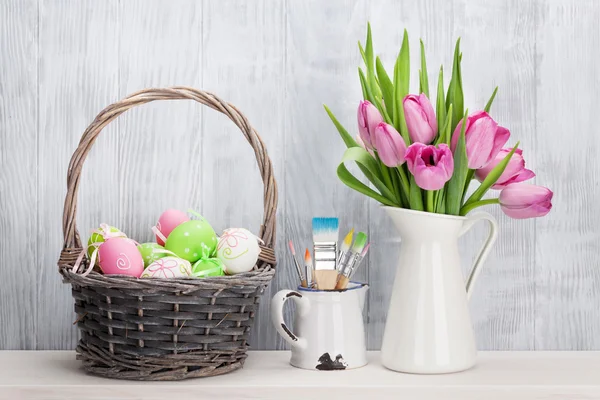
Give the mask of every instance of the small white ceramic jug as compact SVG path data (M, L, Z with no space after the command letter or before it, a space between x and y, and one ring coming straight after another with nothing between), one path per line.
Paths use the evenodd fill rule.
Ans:
M345 291L321 291L300 287L296 290L281 290L272 298L271 309L272 320L278 332L291 346L291 365L299 368L315 370L341 370L360 367L367 364L363 318L362 313L366 293L368 289L368 285L351 282ZM284 303L291 298L297 305L294 322L294 333L287 326L283 318L283 311Z

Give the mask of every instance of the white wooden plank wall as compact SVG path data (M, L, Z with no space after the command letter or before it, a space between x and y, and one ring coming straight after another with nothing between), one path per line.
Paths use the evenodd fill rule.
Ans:
M490 210L500 221L502 231L470 303L480 349L515 350L600 350L600 241L599 164L594 161L600 145L597 133L599 90L600 3L592 0L478 0L379 1L375 0L224 1L164 0L4 0L0 2L0 239L0 349L73 349L77 340L69 286L62 284L55 265L61 246L61 215L67 164L82 132L104 106L144 87L187 85L210 90L238 106L262 135L273 161L279 186L278 241L279 271L262 301L251 343L254 349L286 348L271 326L267 301L277 290L297 284L287 251L287 239L293 239L299 254L310 244L311 216L339 215L343 233L352 226L369 232L374 245L359 277L371 283L366 315L368 348L377 349L381 345L399 240L377 204L339 184L334 171L345 148L321 106L325 102L352 132L356 132L355 112L360 93L356 70L360 58L355 42L364 40L367 19L372 21L376 52L390 69L397 52L403 28L410 29L414 92L417 88L418 37L425 39L431 85L436 82L439 65L444 62L447 83L455 38L462 37L464 86L469 109L482 108L496 84L501 87L491 113L513 132L512 143L520 139L528 165L537 172L536 182L555 190L554 211L543 220L511 221L497 209ZM152 238L149 228L165 207L192 208L204 214L218 230L235 225L257 231L261 221L262 185L251 149L239 131L225 117L192 102L157 102L132 110L105 129L87 160L80 191L79 228L84 237L99 221L114 224L141 242ZM461 242L465 273L486 230L480 225Z

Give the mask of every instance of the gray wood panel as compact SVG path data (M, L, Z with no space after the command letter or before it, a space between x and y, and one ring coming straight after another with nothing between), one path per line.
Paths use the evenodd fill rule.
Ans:
M56 265L62 246L62 212L68 163L81 135L98 112L118 95L118 39L117 35L118 1L109 1L99 4L71 1L40 1L39 81L39 154L38 187L39 207L38 256L36 265L39 276L37 284L36 339L38 349L73 348L77 338L76 330L72 325L75 320L69 286L62 284ZM78 228L83 240L87 240L90 230L103 221L118 221L119 192L112 186L118 170L116 127L111 126L106 129L103 136L99 138L83 170L79 196Z
M599 29L600 3L592 0L381 1L377 0L225 1L110 0L101 2L65 0L10 0L0 3L0 231L7 235L0 245L0 349L73 349L77 339L70 288L62 284L55 265L62 244L61 219L67 164L83 130L102 108L134 91L151 86L188 85L213 91L242 110L266 142L279 185L278 274L262 300L251 343L254 349L281 349L287 346L271 326L268 303L274 292L298 284L286 244L292 238L299 256L311 242L311 217L334 215L341 218L341 237L351 227L369 232L373 247L357 278L371 282L366 311L368 348L377 349L381 342L400 241L380 206L339 183L335 171L345 147L321 106L325 102L349 130L356 134L356 108L361 95L356 69L360 62L356 41L364 39L367 19L372 21L376 52L391 70L405 26L411 35L412 91L417 90L418 38L423 37L427 48L430 86L434 87L441 62L448 82L454 39L462 37L465 101L471 110L482 108L495 86L501 86L491 114L512 132L511 144L520 140L528 166L537 172L536 182L556 191L555 208L546 219L510 221L497 207L489 209L500 221L501 233L471 299L472 318L480 349L600 349L600 267L597 258L600 231L594 223L600 216L596 199L600 169L593 159L598 146L594 106L598 103ZM239 225L257 231L262 217L262 186L252 151L241 134L223 115L188 101L160 102L133 109L104 129L83 169L78 224L83 239L100 221L114 224L139 241L152 240L150 227L165 208L195 209L206 216L218 230ZM465 274L486 229L479 225L460 241Z
M14 0L0 3L0 52L3 60L0 64L0 231L4 234L0 244L0 349L34 348L36 344L35 328L36 294L35 283L38 279L36 261L41 254L41 249L36 242L38 235L38 202L37 191L38 169L37 160L38 156L37 57L38 18L37 2Z
M555 188L554 208L551 217L535 221L536 323L536 349L600 349L600 271L598 259L600 238L597 222L600 218L599 188L600 168L592 161L600 146L597 134L597 105L600 100L599 60L600 30L597 23L600 18L600 3L593 1L557 1L537 2L538 28L536 36L538 56L536 110L536 147L534 155L537 170L547 172L538 174L537 181Z

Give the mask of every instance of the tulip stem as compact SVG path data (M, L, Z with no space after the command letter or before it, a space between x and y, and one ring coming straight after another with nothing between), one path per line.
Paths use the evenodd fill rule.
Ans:
M407 177L402 165L401 165L397 167L396 168L399 173L400 178L402 187L408 199L409 197L410 189L410 185Z
M436 191L432 190L427 190L426 193L426 203L427 211L430 212L434 212L434 203L435 205L434 199L434 195Z
M487 205L498 204L499 204L499 200L498 198L494 198L492 199L487 199L478 201L465 205L460 211L460 216L464 216L469 213L469 212L475 208Z

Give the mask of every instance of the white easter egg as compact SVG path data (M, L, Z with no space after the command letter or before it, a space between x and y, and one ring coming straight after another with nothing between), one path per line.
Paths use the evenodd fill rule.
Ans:
M225 273L229 275L241 273L250 271L256 264L261 250L258 242L258 238L248 230L241 228L230 228L225 230L219 239L217 246L217 257L223 262Z
M141 276L141 278L160 278L164 279L189 277L191 274L191 265L189 261L173 256L161 258L151 263L144 271Z

